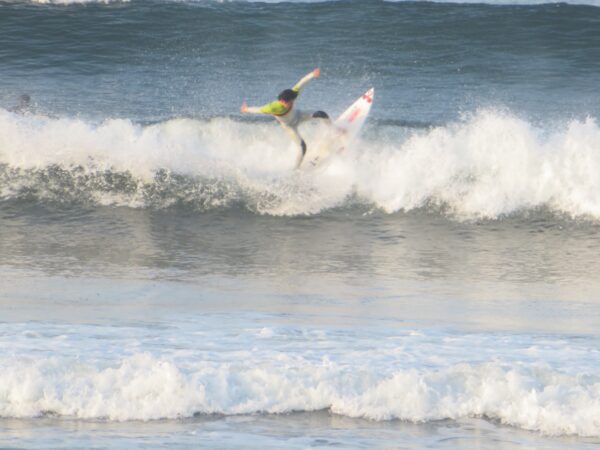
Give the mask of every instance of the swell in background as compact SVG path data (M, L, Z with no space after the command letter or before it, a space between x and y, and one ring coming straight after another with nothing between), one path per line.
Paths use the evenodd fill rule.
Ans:
M228 2L176 2L153 1L59 5L12 2L1 2L0 34L3 69L0 102L8 108L23 91L31 94L40 111L61 116L79 115L93 119L126 118L136 121L161 121L174 117L204 117L235 115L243 98L252 103L264 103L316 66L322 67L322 77L305 88L299 106L338 112L368 87L374 85L379 95L371 116L376 119L419 125L441 124L479 108L501 107L534 121L562 120L600 116L597 75L600 71L600 8L582 5L552 4L535 5L453 4L364 1L278 3Z

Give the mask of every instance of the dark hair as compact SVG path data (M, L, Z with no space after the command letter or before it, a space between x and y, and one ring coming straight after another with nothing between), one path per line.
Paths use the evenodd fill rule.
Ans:
M278 100L282 100L288 102L295 99L298 95L299 94L295 91L291 89L286 89L280 93L278 97Z

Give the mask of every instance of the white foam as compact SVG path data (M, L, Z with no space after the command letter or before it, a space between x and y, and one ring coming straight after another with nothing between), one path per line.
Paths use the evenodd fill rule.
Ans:
M79 119L53 119L37 116L19 116L0 110L0 162L17 171L43 170L56 165L67 169L77 167L87 175L107 171L129 173L140 186L135 193L89 190L99 203L145 206L144 186L155 181L156 172L161 170L197 181L196 191L206 207L224 207L232 201L240 201L256 212L278 215L311 214L340 205L357 195L360 200L392 213L430 206L441 207L457 219L494 218L542 207L575 217L600 219L600 129L595 118L567 121L559 126L536 126L510 113L491 110L480 111L458 122L427 130L398 133L398 129L376 128L376 137L363 139L354 150L332 159L331 164L317 171L293 171L293 165L298 151L275 123L240 123L223 117L206 121L177 119L145 127L118 118L95 125ZM5 199L18 191L16 184L29 182L25 175L0 187L0 192ZM308 125L305 131L309 146L318 130ZM186 199L196 194L189 189L185 191Z
M569 337L510 334L445 332L438 329L337 328L278 325L265 316L253 317L231 312L224 327L223 315L168 316L168 326L145 325L127 326L80 325L39 322L4 324L0 338L0 417L25 418L51 414L84 419L105 419L117 421L191 417L196 414L226 414L280 413L328 409L337 414L379 421L397 419L415 422L472 417L484 417L521 428L554 435L600 436L600 382L597 340L592 336Z
M279 413L328 409L337 414L379 420L399 419L416 422L471 417L486 417L507 424L552 435L569 434L584 436L600 436L600 379L562 374L547 367L535 365L511 367L496 363L454 365L443 369L399 369L382 374L366 365L347 367L328 360L317 363L298 357L292 358L282 355L271 363L235 360L225 363L202 361L179 367L171 361L142 353L105 367L54 358L3 360L0 378L0 417L33 417L49 413L78 418L104 418L116 421L190 417L196 414L222 414Z
M484 111L465 121L414 135L400 145L384 145L375 159L367 151L359 158L360 176L358 183L358 193L390 212L413 209L432 203L449 208L455 215L462 218L483 217L493 218L532 208L547 207L554 211L575 216L600 217L600 144L600 129L594 119L590 118L582 122L573 120L563 127L550 131L534 127L529 123L512 115L490 111Z

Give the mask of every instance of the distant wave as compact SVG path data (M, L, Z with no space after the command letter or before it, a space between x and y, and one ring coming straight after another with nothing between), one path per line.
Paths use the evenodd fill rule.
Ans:
M464 4L512 5L531 5L560 4L583 5L600 7L600 0L381 0L394 3L406 2L437 3ZM335 2L342 2L346 0L162 0L166 2L193 3L298 3L312 3ZM137 0L28 0L33 3L55 5L91 4L92 3L102 4L135 2Z
M455 123L419 130L393 126L373 126L355 148L334 157L323 167L313 171L293 171L297 150L274 122L242 123L225 117L208 120L176 119L147 126L116 118L97 124L70 118L55 119L39 116L18 116L0 109L0 200L13 200L23 198L41 201L161 208L181 203L204 210L239 205L259 214L282 215L308 215L350 204L360 203L392 213L431 207L459 220L482 218L494 219L532 209L544 208L562 215L600 219L600 128L595 118L568 121L560 125L537 126L510 113L487 109L477 112ZM309 143L315 140L320 128L308 126L305 131Z
M476 4L499 5L524 5L522 6L531 5L562 4L595 6L600 6L600 0L413 0L417 2L439 3L458 4ZM412 0L386 0L384 1L396 3L405 2L409 2Z
M33 3L49 5L63 5L86 4L101 4L122 3L127 3L132 0L29 0Z

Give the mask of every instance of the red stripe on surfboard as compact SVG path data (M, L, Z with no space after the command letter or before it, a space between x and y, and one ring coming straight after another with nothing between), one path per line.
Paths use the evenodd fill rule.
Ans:
M349 123L353 122L360 113L361 112L360 108L357 107L352 111L347 120Z

